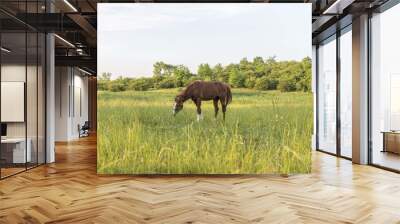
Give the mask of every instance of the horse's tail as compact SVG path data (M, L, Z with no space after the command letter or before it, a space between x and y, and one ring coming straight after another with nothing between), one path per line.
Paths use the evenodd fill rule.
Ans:
M232 102L232 96L231 89L228 85L227 90L226 105L227 105Z

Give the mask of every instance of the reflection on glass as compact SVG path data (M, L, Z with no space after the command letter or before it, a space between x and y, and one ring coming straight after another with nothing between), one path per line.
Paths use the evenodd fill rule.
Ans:
M335 37L332 37L332 40L324 44L319 46L318 51L319 56L318 65L318 82L318 108L319 112L318 121L318 144L320 150L326 151L332 153L336 153L336 44Z
M400 93L400 74L391 74L390 87L390 129L393 130L400 130L400 99L399 101Z
M350 158L352 157L352 35L351 31L349 31L340 36L340 70L341 68L340 77L340 109L341 131L341 155Z

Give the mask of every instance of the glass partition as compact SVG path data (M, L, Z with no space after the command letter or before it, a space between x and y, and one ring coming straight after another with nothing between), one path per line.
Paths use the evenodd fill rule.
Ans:
M4 177L26 170L26 162L31 162L31 151L26 150L27 146L26 135L27 131L26 118L26 80L27 71L26 60L27 56L26 47L26 32L17 32L13 33L2 33L1 36L1 96L1 124L2 128L1 147L1 156L2 166L1 175Z
M336 54L336 36L333 36L319 46L318 51L318 113L319 111L318 120L318 149L324 151L331 153L336 153Z
M45 64L46 57L45 46L46 42L45 35L37 30L0 12L0 45L1 49L0 66L0 88L1 92L0 103L1 136L0 153L0 177L1 179L37 166L37 165L45 163L45 79ZM43 12L44 1L20 1L18 4L17 12L22 13L26 12L33 13L39 13ZM9 3L10 7L15 3ZM3 6L3 1L0 6Z

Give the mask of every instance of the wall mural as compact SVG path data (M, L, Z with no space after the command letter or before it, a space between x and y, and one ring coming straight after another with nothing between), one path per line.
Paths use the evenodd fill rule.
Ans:
M311 138L313 130L313 102L311 88L311 4L108 4L98 4L98 145L97 170L99 174L262 174L271 173L278 174L309 173L311 169Z

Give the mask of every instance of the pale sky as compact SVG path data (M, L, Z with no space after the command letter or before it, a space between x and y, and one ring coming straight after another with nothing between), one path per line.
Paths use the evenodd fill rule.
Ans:
M152 76L153 64L158 61L176 65L181 64L188 66L193 73L197 72L198 65L202 63L208 63L213 66L218 63L225 65L238 62L245 57L250 60L257 56L265 58L275 55L278 60L299 60L307 56L311 56L311 4L300 4L224 3L220 4L186 3L173 4L161 3L99 3L98 8L98 68L99 74L110 71L115 79L119 75L133 77Z

